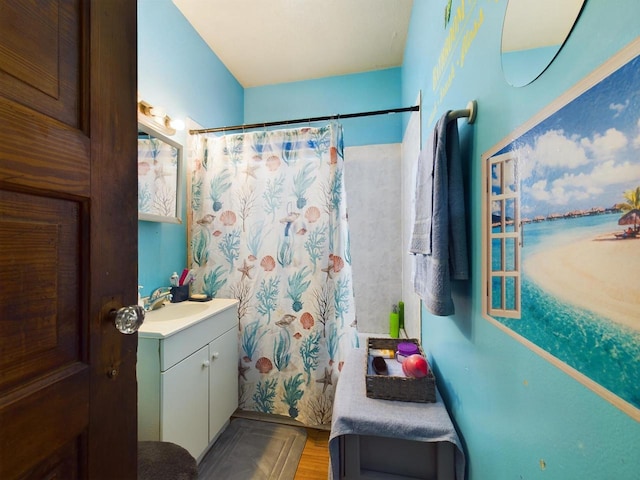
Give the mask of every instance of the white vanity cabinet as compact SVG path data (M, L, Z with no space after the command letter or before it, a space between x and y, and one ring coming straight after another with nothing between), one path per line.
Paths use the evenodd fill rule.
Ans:
M238 331L237 323L233 328L209 344L209 357L211 361L209 372L209 443L213 442L229 420L230 416L238 407Z
M154 320L154 312L150 312L139 332L137 373L138 377L138 440L157 440L173 442L185 448L199 461L224 428L238 405L238 381L237 377L238 339L237 300L213 299L216 304L196 315L180 316L188 307L171 304L163 307L162 320Z
M205 366L208 361L208 346L206 346L160 374L160 417L158 425L158 437L153 439L168 441L181 445L185 448L196 458L207 447L209 439L208 425L207 421L209 414L209 369ZM145 403L140 399L140 408L144 408ZM146 441L150 438L140 438Z

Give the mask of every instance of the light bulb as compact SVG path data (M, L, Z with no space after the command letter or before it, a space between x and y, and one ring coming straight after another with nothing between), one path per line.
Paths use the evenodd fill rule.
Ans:
M185 126L185 122L181 119L172 119L170 123L171 127L176 130L180 131L184 130Z

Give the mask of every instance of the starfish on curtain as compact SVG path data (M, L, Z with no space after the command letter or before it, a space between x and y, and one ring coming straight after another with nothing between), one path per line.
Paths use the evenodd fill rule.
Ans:
M241 377L245 380L247 380L245 374L249 369L250 371L250 367L243 366L241 362L239 360L238 365L238 377Z
M239 268L237 268L238 271L242 273L241 281L243 281L247 276L247 278L252 279L251 275L250 274L250 270L254 268L254 265L248 265L245 258L245 260L243 260L243 266Z
M245 179L248 179L249 175L255 179L256 177L255 171L259 168L259 165L251 166L248 165L243 171L242 173L246 175Z
M324 370L324 375L323 377L316 380L316 383L323 383L323 394L324 394L328 385L332 385L332 369L330 370L325 367Z
M330 262L326 268L321 268L321 271L327 274L327 281L332 278L332 268L333 266Z

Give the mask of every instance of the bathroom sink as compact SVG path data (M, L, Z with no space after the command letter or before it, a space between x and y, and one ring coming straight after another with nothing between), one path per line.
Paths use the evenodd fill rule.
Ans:
M196 316L205 312L210 307L205 303L198 303L186 301L185 302L175 303L168 303L164 306L158 309L146 312L145 320L152 322L175 320L179 320L187 317Z
M234 299L215 298L205 302L186 301L175 303L166 302L163 306L155 310L146 312L145 319L138 332L141 337L150 338L166 338L176 333L192 326L221 312L230 308L236 308L238 301Z

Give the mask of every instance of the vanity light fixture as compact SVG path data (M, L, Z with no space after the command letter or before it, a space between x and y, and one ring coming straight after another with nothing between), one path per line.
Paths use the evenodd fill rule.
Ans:
M184 122L181 120L172 120L161 108L152 106L152 105L142 100L138 100L138 121L166 135L171 136L175 134L177 130L184 130Z
M179 119L172 119L170 123L172 128L173 128L178 131L181 131L185 129L185 123L183 120Z

